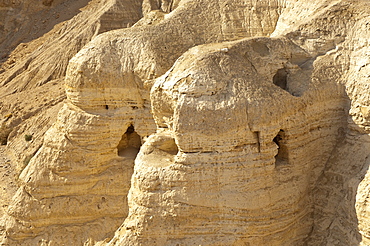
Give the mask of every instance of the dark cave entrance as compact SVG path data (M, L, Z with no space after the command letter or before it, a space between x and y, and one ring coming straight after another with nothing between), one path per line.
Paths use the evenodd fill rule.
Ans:
M287 164L288 162L289 155L288 150L286 143L286 137L285 132L284 130L280 130L276 137L273 140L278 147L278 152L276 156L275 154L276 165Z
M273 83L278 86L284 90L289 92L287 86L287 81L288 73L286 69L284 67L283 69L279 69L276 73L273 78Z
M130 125L127 129L125 133L123 135L117 147L119 156L129 158L136 158L142 144L140 135L137 134L135 130L133 125Z

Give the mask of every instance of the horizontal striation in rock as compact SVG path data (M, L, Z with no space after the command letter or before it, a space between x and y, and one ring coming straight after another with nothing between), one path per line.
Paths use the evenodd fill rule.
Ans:
M107 1L91 12L92 17L76 24L87 27L71 46L81 48L91 37L95 37L70 60L65 79L67 99L55 123L45 135L44 142L20 175L20 188L2 221L8 237L4 242L15 245L31 245L35 243L91 245L100 240L99 245L264 245L318 245L326 242L333 245L348 245L359 242L366 246L369 240L367 196L369 94L361 92L368 90L367 41L360 32L367 32L366 4L347 0L319 1L289 0L249 1L151 1L130 1L136 9L124 8L124 2ZM7 90L17 78L23 81L15 90L21 90L47 82L51 78L64 76L65 66L58 64L54 70L45 65L33 70L35 60L29 59L16 65L3 84ZM137 13L145 16L132 27L96 35L108 29L131 26ZM69 25L62 25L59 39L69 38ZM48 58L41 48L37 52L46 62ZM124 220L123 224L109 243L115 229ZM240 38L271 35L275 38ZM62 56L62 63L67 65L67 56Z
M323 84L310 80L308 88L299 98L273 84L273 76L282 65L291 63L290 58L301 52L295 45L284 39L260 39L256 38L222 45L211 45L194 48L180 57L171 70L156 81L151 92L154 116L160 131L148 139L138 154L129 195L129 215L115 237L108 245L139 245L151 243L151 245L191 245L197 243L204 245L235 245L246 244L293 245L307 237L312 225L311 190L337 142L338 131L344 124L346 116L344 90L334 82ZM253 47L269 47L270 53L248 59L253 53ZM263 69L252 69L263 65ZM271 61L265 65L264 59ZM218 115L216 120L212 115Z

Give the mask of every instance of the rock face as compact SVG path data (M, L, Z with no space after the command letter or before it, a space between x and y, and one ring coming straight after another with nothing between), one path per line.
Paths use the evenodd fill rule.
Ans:
M70 20L55 26L53 31L46 34L39 39L26 44L20 44L14 53L3 66L3 72L0 77L3 95L42 85L51 80L65 76L66 68L69 60L87 43L94 37L102 32L118 28L130 26L142 17L140 1L124 1L107 0L103 1L93 1L79 14ZM68 7L76 9L76 5L69 6L65 3ZM7 46L8 40L4 40L3 45ZM86 5L87 1L80 1L86 3L81 6ZM112 17L115 21L109 21Z
M2 90L6 93L50 85L64 79L67 99L62 98L50 108L50 113L41 114L33 119L48 119L43 130L34 130L40 140L38 146L28 147L34 151L19 176L18 187L1 221L3 245L340 245L370 245L368 196L370 153L369 127L370 113L368 43L370 14L367 2L345 0L331 1L278 0L260 1L215 0L107 1L91 1L89 7L63 26L75 25L46 35L65 33L60 40L71 40L64 59L32 66L23 67L16 73L8 67L1 76ZM51 60L59 52L52 52L55 42L45 38L45 43L31 61L41 61L46 54ZM9 149L23 149L18 137L22 132L22 126L10 133L7 143ZM36 71L49 71L39 78Z
M100 33L108 30L130 26L142 17L140 1L117 1L93 1L83 9L81 13L69 20L54 27L52 31L39 38L27 43L20 44L10 55L9 59L3 63L0 72L0 113L5 116L0 122L0 141L5 144L9 135L9 141L15 134L9 133L18 131L17 135L35 133L34 141L39 143L24 155L24 139L12 141L10 148L15 156L22 162L25 156L34 154L41 144L42 136L51 125L44 119L56 117L56 113L52 112L40 117L45 130L33 129L29 126L37 123L22 124L22 122L29 120L32 116L44 113L51 107L61 107L60 102L65 99L63 84L68 62L87 42ZM51 11L60 11L60 15L66 11L77 12L83 1L76 5L76 1L66 1L61 3L54 2L51 6L43 8L53 8L47 11L42 11L35 7L39 11L33 14L41 18L46 18L45 24L51 17L47 14ZM27 22L25 26L20 27L19 34L10 32L9 37L0 45L9 47L14 35L21 35L23 28L27 28ZM46 94L47 91L48 96L40 99L39 94ZM27 12L33 9L23 7ZM108 21L113 17L115 21ZM18 4L22 6L27 3ZM23 128L20 133L19 128Z
M154 116L158 127L158 133L151 136L143 146L137 158L129 197L130 213L112 245L215 245L300 245L310 232L312 221L310 202L311 190L323 166L333 149L338 138L337 133L345 123L345 105L344 90L340 86L303 81L308 72L315 76L315 69L298 67L311 59L304 51L285 39L258 38L193 48L182 56L167 74L157 80L151 92ZM306 91L298 90L296 82L288 74L301 79L299 84L308 83Z

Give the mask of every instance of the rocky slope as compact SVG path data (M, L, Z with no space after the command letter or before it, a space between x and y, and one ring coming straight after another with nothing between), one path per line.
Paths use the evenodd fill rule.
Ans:
M366 245L370 243L367 200L369 180L369 97L368 42L370 14L367 1L334 0L322 1L287 0L241 1L234 0L122 1L93 1L71 20L60 24L42 37L25 45L21 44L4 64L1 78L2 131L6 155L16 173L17 192L11 184L6 196L14 195L8 207L8 199L3 199L5 211L2 221L2 245L323 245ZM65 85L66 101L61 87L61 82ZM15 64L11 64L12 57L20 57ZM30 98L21 103L26 94ZM21 5L20 12L27 13Z
M140 1L125 1L125 3L113 1L93 1L78 14L70 20L56 25L52 30L41 37L28 43L21 43L10 55L8 60L2 64L2 71L0 75L0 96L1 114L5 116L0 123L0 140L4 144L11 131L16 132L22 122L26 121L32 116L38 114L41 110L45 112L48 108L56 106L61 107L59 103L65 99L65 94L63 86L68 61L88 42L95 36L104 31L130 26L142 17ZM32 14L44 19L45 24L49 19L49 12L53 10L76 12L83 1L78 1L80 5L76 6L75 1L67 1L56 5L53 9L54 2L46 14L41 10ZM19 162L25 156L23 142L15 141L10 148L18 158ZM30 129L26 129L16 135L27 134L43 135L50 126L44 117L42 117L46 126L43 131ZM9 43L17 33L10 32L8 39L1 43L2 46L11 47ZM36 147L26 153L26 155L32 155L41 144L35 136ZM23 4L19 3L23 11L32 11L23 5L29 2L25 0ZM25 26L17 27L21 33L22 28L28 28L26 21ZM23 124L23 128L27 128L35 123ZM44 94L49 93L38 98L40 93ZM111 17L115 21L108 21ZM54 112L48 115L55 116Z

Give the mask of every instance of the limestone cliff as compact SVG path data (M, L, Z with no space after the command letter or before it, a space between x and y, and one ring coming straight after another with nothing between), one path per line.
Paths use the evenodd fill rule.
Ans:
M346 0L310 1L301 0L225 1L218 0L110 1L93 1L76 17L59 25L40 39L45 43L24 58L28 66L21 63L9 67L9 58L1 75L3 129L8 129L6 153L14 153L14 162L24 157L19 151L29 148L32 152L19 176L16 193L12 189L7 195L14 195L2 219L2 244L7 245L364 245L370 245L368 196L370 153L369 129L370 111L368 44L370 15L368 2ZM42 90L49 87L58 97L44 95L47 108L30 115L28 123L19 123L9 114L22 92ZM36 138L25 145L22 134L32 129ZM60 81L64 81L66 101L59 89ZM14 58L23 52L20 45L13 53ZM54 51L64 43L67 50ZM25 114L21 109L18 119ZM34 126L43 120L40 128Z
M111 1L93 1L82 9L80 13L71 19L55 26L52 31L28 43L22 43L9 55L9 59L3 63L0 75L1 114L8 116L1 120L0 125L1 132L0 137L1 142L5 143L11 131L16 132L18 127L25 128L38 123L20 124L40 112L45 113L49 107L53 107L66 98L63 87L64 79L68 62L87 42L100 33L108 30L130 26L142 17L140 1L126 1L122 2L113 0ZM59 15L66 17L64 12L78 12L78 8L83 5L83 1L60 1L50 1L49 11L39 10L36 5L32 8L26 7L30 2L24 1L18 3L22 10L19 16L25 16L24 12L33 13L34 18L46 18L42 21L48 24L49 12L53 11ZM12 47L8 42L14 42L14 35L26 36L24 29L28 28L29 23L34 25L33 17L23 17L31 20L23 26L16 26L18 33L10 30L6 40L2 42L0 47ZM24 153L21 157L18 152L24 152L23 139L19 141L15 140L10 148L20 161L24 158ZM50 124L42 131L38 129L24 129L16 135L35 133L34 141L38 140L37 135L43 135ZM35 143L36 148L26 152L26 156L34 154L39 145ZM45 92L49 92L49 98L38 98L39 94ZM10 134L9 139L12 139L14 134ZM10 14L8 18L15 18ZM55 113L51 113L52 117L55 117ZM11 6L15 12L15 6ZM55 20L51 20L52 25Z

